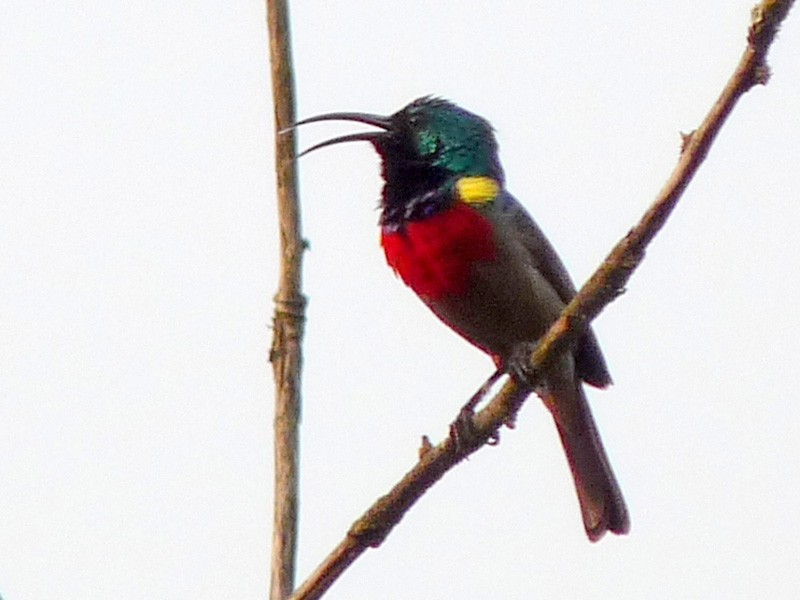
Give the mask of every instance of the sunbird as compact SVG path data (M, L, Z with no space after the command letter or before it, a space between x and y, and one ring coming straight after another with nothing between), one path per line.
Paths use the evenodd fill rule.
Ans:
M498 145L490 122L448 101L424 96L389 116L348 112L328 113L299 121L295 126L321 121L342 120L367 124L377 129L336 137L311 147L305 153L341 142L370 141L381 158L383 184L380 206L380 240L387 262L394 271L445 324L492 358L497 368L517 374L525 370L517 362L529 358L531 347L548 329L577 291L558 254L524 207L505 189L504 173L498 157ZM571 470L587 537L596 542L608 531L624 535L630 528L628 511L603 446L583 389L583 383L604 389L612 381L594 332L590 328L573 351L565 353L547 371L536 389L554 420Z

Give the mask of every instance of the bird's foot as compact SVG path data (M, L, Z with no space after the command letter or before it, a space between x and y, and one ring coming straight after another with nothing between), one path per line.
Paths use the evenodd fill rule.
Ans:
M499 444L499 432L495 431L487 438L478 432L473 421L474 412L469 406L465 405L460 411L455 421L450 425L449 432L457 453L468 453L480 446L484 442L492 446Z
M537 388L540 384L540 373L531 365L531 356L537 345L537 342L521 342L515 346L505 364L506 371L514 379L517 384L532 390Z
M473 449L481 445L481 437L478 433L473 420L474 415L474 411L470 401L460 410L457 417L451 424L449 430L449 435L455 447L456 453L468 453Z
M449 434L456 448L459 452L470 446L470 441L474 440L476 432L473 421L474 411L467 403L459 412L457 417L451 424L449 428Z
M454 443L458 451L464 451L480 444L473 420L476 406L480 403L496 382L503 374L503 370L498 369L489 377L461 409L456 419L450 426L450 436ZM490 438L488 442L491 445L496 445L499 441L499 435L495 433Z

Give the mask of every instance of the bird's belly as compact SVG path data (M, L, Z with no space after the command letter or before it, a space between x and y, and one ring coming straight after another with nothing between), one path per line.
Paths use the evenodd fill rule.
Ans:
M564 305L553 288L531 263L529 256L517 243L495 235L491 222L470 207L457 205L451 209L423 221L408 223L404 232L383 232L382 241L388 262L397 273L446 324L473 344L496 358L506 358L517 343L537 340L557 317Z
M518 343L534 341L541 337L558 316L564 305L553 289L540 273L533 266L516 264L501 252L495 261L482 265L475 265L466 294L460 297L447 297L427 304L440 318L469 341L494 357L506 359Z

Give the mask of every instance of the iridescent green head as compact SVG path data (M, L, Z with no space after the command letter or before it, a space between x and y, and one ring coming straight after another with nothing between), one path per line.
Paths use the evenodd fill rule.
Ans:
M391 117L391 133L382 144L375 145L386 161L423 162L432 167L444 169L458 176L488 176L498 179L503 178L497 155L497 145L492 128L486 120L447 101L434 98L426 97L414 101Z
M306 150L303 154L332 144L354 141L370 141L381 157L383 165L382 174L385 181L382 203L385 218L388 213L390 221L396 217L413 218L412 211L419 207L426 214L452 200L454 187L459 178L476 176L489 177L502 185L503 174L497 154L497 145L492 128L486 120L445 100L431 97L424 97L414 101L399 111L388 117L362 113L332 113L301 120L297 125L326 120L348 120L374 125L382 130L358 133L342 136L320 143Z

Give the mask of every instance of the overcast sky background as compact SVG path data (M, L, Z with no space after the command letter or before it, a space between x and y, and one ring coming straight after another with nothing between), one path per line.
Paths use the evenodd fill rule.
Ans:
M0 588L4 600L267 598L271 518L271 370L267 364L277 248L265 11L261 2L6 2L0 12ZM743 98L674 215L622 295L595 321L616 385L589 395L632 516L631 535L588 543L555 428L539 401L531 401L498 447L485 449L450 474L411 511L381 549L368 551L329 592L331 599L598 598L797 598L800 594L800 397L800 235L800 14L791 14L771 53L772 81ZM390 114L421 94L440 94L489 119L496 128L509 186L545 229L579 285L642 214L676 162L681 136L699 124L742 54L752 0L653 3L393 2L303 0L291 4L300 117L341 109ZM304 232L310 243L304 278L309 303L305 361L299 577L303 579L341 538L352 521L414 463L421 434L440 440L458 408L492 370L488 359L441 325L385 265L377 241L378 161L369 144L351 144L311 154L300 163ZM301 147L354 130L354 123L308 125L300 134Z

